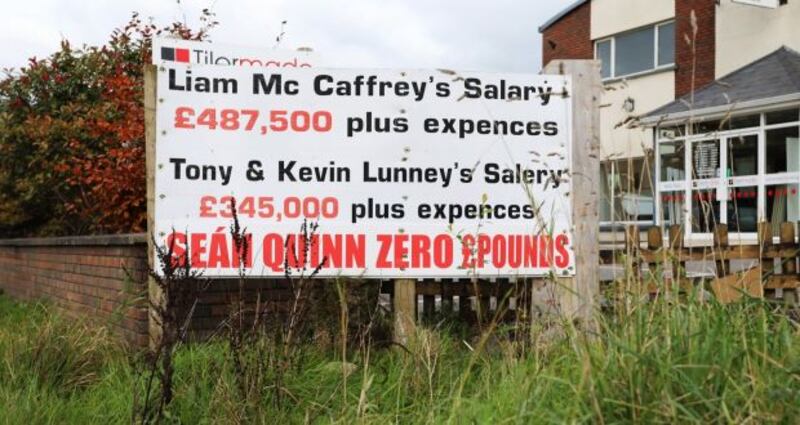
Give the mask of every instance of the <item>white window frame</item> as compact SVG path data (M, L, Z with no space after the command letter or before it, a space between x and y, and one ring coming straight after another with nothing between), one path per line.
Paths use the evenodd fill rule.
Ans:
M676 28L676 22L673 20L669 21L665 21L655 25L655 30L654 41L655 45L654 50L654 65L656 70L661 69L673 67L675 66L675 55L677 52L677 46L673 43L673 61L667 64L659 65L658 60L659 56L659 52L660 28L666 25L671 24ZM677 34L676 29L673 33Z
M675 24L675 20L669 20L641 27L616 34L595 40L594 45L594 58L598 59L598 45L605 42L610 42L610 64L608 64L610 68L610 76L603 79L603 81L615 80L625 78L631 78L673 68L675 67L674 54L672 63L660 65L658 64L659 50L659 43L660 27L670 24ZM647 28L652 28L654 32L653 58L652 67L646 70L623 75L617 75L615 67L616 59L616 38L625 34Z
M598 54L600 44L606 42L610 42L610 63L608 64L610 68L610 74L608 77L604 77L603 80L609 80L615 78L615 42L613 37L609 37L595 41L595 59L599 59Z
M697 233L692 231L691 223L692 215L692 202L693 178L690 173L693 165L691 155L693 143L705 140L720 140L720 165L722 172L722 178L712 180L718 183L717 193L720 210L719 222L727 225L727 202L731 201L727 197L731 188L745 186L757 186L757 219L759 223L766 219L766 186L793 184L800 184L800 172L790 172L766 174L766 132L769 130L790 127L800 128L800 114L795 122L766 125L766 113L787 109L800 108L800 104L792 104L755 112L747 112L740 115L760 115L760 126L702 134L689 134L688 125L683 125L684 135L673 138L663 137L657 127L655 133L655 176L654 205L656 209L654 219L657 224L661 224L663 219L662 195L668 192L683 192L685 201L683 219L684 236L687 243L708 243L714 236L708 233ZM735 137L758 135L758 171L756 175L733 178L726 178L728 140ZM680 141L684 143L684 167L686 167L686 178L682 181L661 181L661 160L657 146L663 143ZM757 234L750 232L735 233L729 232L732 243L757 243ZM665 123L664 127L675 127Z

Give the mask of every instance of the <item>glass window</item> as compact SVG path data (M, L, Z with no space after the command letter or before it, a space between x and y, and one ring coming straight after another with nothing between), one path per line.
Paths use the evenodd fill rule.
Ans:
M747 115L743 116L736 116L724 119L725 120L712 120L699 122L695 124L695 134L705 134L720 131L749 128L755 128L760 127L760 115Z
M730 189L727 205L728 228L730 232L756 232L758 219L757 209L758 191L758 187L736 187Z
M615 191L614 210L618 220L626 221L633 220L654 220L654 201L650 174L644 159L628 159L616 161Z
M729 121L722 124L723 128L727 130L740 129L749 128L760 127L761 124L760 119L760 113L755 115L737 116L732 117Z
M681 181L686 179L686 174L684 150L685 141L663 142L658 145L661 169L660 174L660 181Z
M757 174L758 154L758 136L754 135L728 138L728 164L727 177L753 175Z
M620 34L604 40L597 41L595 45L595 57L602 62L602 75L603 79L625 76L645 72L661 67L672 65L675 61L675 22L662 23Z
M766 172L770 173L795 172L800 171L800 144L798 136L798 127L789 127L780 129L770 130L766 132Z
M611 190L613 183L612 167L610 162L603 161L600 165L601 171L601 176L605 177L602 181L606 184L601 184L601 198L599 202L599 218L601 222L607 222L611 221Z
M611 58L611 40L605 40L597 43L597 47L596 58L601 61L601 74L602 78L608 78L612 77L611 67L612 63Z
M649 27L620 35L615 37L615 72L616 76L622 76L648 70L654 68L654 27Z
M794 109L784 110L766 113L766 125L777 124L792 122L796 122L800 120L800 111L796 108Z
M719 203L716 199L716 191L712 189L710 190L696 190L692 192L692 231L696 233L711 233L716 225L719 221L720 213Z
M722 130L722 122L719 120L713 120L707 121L699 122L694 125L695 129L694 134L704 134L716 132Z
M675 47L675 26L674 22L669 23L658 26L658 66L670 65L674 63Z
M658 127L658 134L660 139L665 139L670 140L678 138L685 136L685 125L675 125L677 126Z
M765 187L766 203L766 215L765 219L773 224L773 235L779 237L780 223L789 222L796 222L800 220L800 189L797 184L786 184L784 185L769 185Z
M707 141L693 142L692 159L693 168L692 173L692 179L699 179L720 178L720 149L719 140L709 140Z
M661 193L661 201L662 221L665 226L676 225L683 225L684 223L683 218L685 214L685 196L683 191L670 191Z

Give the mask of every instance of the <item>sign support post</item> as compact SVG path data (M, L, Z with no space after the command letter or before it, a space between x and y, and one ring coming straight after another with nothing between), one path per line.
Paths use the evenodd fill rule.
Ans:
M416 279L394 279L393 301L394 323L394 341L404 345L408 343L409 337L413 335L415 331L416 321Z
M550 293L556 292L558 300L553 300L563 318L581 322L591 329L594 325L594 315L599 297L599 251L598 247L599 231L598 203L600 182L599 104L602 91L599 62L594 60L553 60L543 70L545 74L568 75L572 77L572 93L566 94L572 98L572 126L573 130L571 168L572 196L572 230L576 272L574 277L558 279L556 291L546 291Z
M144 96L145 130L146 190L147 214L147 253L149 270L154 270L159 265L155 263L153 254L155 249L154 243L155 231L154 221L155 201L155 178L156 116L157 94L157 67L153 65L144 65ZM153 307L162 304L163 298L163 293L148 272L148 294L147 298L149 302L148 312L149 340L150 349L154 350L158 347L161 337L160 328L157 323L157 313Z

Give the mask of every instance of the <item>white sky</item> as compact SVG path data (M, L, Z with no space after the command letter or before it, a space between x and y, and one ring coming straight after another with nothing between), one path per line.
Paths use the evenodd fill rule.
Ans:
M541 39L537 29L541 24L575 0L404 0L179 0L2 0L5 4L0 19L0 68L24 66L30 56L43 57L56 50L62 37L77 45L103 43L114 28L125 25L133 11L139 11L142 17L153 17L161 27L175 20L185 21L198 28L200 9L212 7L220 24L211 34L211 41L248 46L274 46L283 19L288 21L281 47L292 48L307 46L320 53L331 67L424 68L442 67L464 70L520 72L539 72L541 59Z

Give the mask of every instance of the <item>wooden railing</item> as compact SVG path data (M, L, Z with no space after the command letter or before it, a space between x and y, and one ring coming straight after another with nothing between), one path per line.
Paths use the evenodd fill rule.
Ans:
M765 297L765 291L778 291L787 295L790 300L797 301L797 290L800 286L800 277L797 264L800 245L795 239L796 230L795 223L780 223L778 235L774 235L772 223L758 224L758 239L752 244L730 244L727 224L716 224L713 233L713 242L704 246L686 246L684 242L684 229L680 226L672 226L665 228L654 226L647 230L646 242L640 240L640 229L634 226L626 227L626 251L632 270L641 270L634 277L651 292L659 292L667 285L677 285L677 289L686 290L696 286L696 279L687 278L687 262L702 262L715 264L715 273L709 284L715 296L722 302L729 302L740 299L745 293L757 297ZM731 260L750 260L750 266L736 272L731 269ZM641 269L646 264L646 270Z

